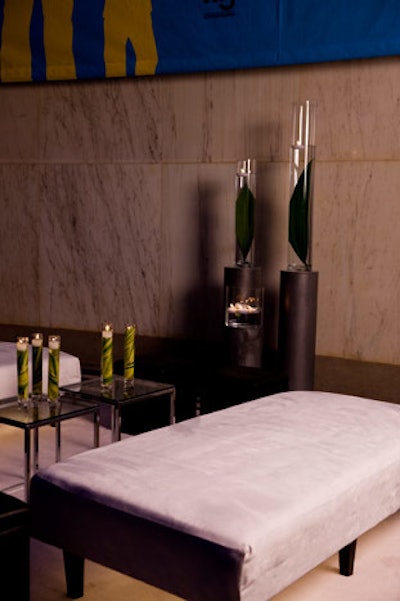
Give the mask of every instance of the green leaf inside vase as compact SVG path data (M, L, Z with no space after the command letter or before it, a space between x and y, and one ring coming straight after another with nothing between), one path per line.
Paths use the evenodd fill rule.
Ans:
M293 249L301 261L307 266L307 258L309 242L309 210L310 190L312 170L312 159L305 168L297 182L290 200L289 211L289 241Z
M254 196L246 183L245 183L238 194L236 202L236 233L237 241L243 257L243 261L245 261L251 247L254 235L254 218L255 200Z

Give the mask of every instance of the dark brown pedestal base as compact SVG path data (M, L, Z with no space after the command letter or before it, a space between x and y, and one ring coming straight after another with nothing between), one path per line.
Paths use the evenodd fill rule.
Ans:
M226 327L225 337L228 363L232 366L251 367L258 368L262 367L263 343L263 332L262 327L242 328L234 328Z
M288 390L313 390L314 382L317 304L318 272L301 272L281 271L281 278L279 314L279 353L284 372L288 377Z
M261 278L261 267L236 267L225 267L224 274L224 282L226 295L230 297L226 299L226 303L240 299L244 299L253 297L257 297L261 306L261 315L259 312L259 323L252 325L226 326L225 338L226 355L230 365L234 366L251 367L258 368L262 367L263 345L263 334L262 303L263 305ZM234 298L230 299L231 293Z

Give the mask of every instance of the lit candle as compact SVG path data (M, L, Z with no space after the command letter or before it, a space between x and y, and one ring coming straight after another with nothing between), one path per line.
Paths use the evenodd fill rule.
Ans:
M61 337L58 335L50 335L48 339L48 401L54 402L58 400L59 396L59 361L60 355Z
M135 350L135 342L136 326L133 324L127 324L126 326L124 338L124 380L126 384L132 384L134 379Z
M102 334L101 357L101 383L103 387L107 388L112 385L113 375L113 327L111 323L105 322L102 327Z
M16 347L17 353L17 367L18 389L18 403L22 406L27 407L29 398L29 385L28 362L29 337L17 337Z
M31 342L32 346L32 395L34 399L40 399L42 395L42 374L43 352L43 333L33 333Z
M261 325L262 314L261 311L260 298L250 297L236 302L231 302L227 308L226 313L226 325L233 327L248 327Z

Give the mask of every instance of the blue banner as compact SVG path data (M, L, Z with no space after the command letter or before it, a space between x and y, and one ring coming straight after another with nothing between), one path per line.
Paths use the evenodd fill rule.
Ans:
M400 54L400 3L396 0L327 0L323 2L315 0L182 0L48 0L0 0L0 80L6 82L59 80L133 76L236 69Z
M313 0L283 0L279 2L280 10L279 63L283 64L304 63L398 55L400 50L400 3L396 0L328 0L323 1Z

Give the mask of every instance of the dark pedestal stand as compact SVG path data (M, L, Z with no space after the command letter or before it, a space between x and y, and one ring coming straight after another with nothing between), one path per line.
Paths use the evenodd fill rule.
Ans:
M284 372L288 377L288 390L312 390L314 386L314 378L316 331L318 276L318 272L308 272L282 271L280 289L278 350Z
M228 360L231 366L257 367L258 368L262 366L263 343L262 306L263 299L259 298L261 313L259 319L259 323L252 325L229 326L225 327L225 338ZM226 267L224 271L224 282L227 293L234 291L237 298L245 299L251 297L262 295L261 276L261 267L238 267Z

